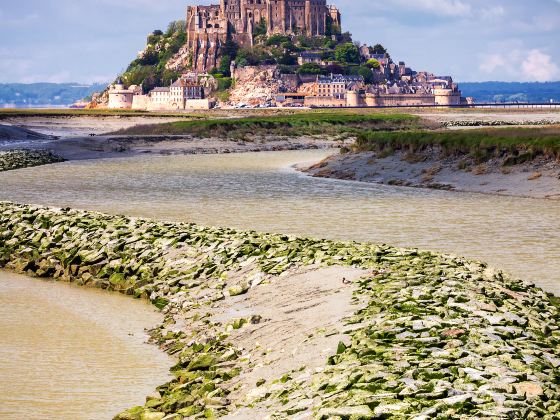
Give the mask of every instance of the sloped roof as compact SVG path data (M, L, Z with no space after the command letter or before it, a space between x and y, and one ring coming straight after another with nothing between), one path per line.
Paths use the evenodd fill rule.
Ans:
M170 92L170 88L166 87L158 87L154 88L151 92Z

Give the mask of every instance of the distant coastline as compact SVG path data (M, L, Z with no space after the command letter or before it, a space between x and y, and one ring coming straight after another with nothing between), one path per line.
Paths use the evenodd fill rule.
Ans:
M90 96L94 93L104 90L107 84L103 83L90 84L70 83L34 83L30 84L16 83L0 83L0 108L70 108L74 103Z
M90 96L94 93L102 91L106 88L106 84L48 83L23 84L19 83L0 83L0 108L35 109L70 109L74 103ZM461 82L460 85L464 95L474 98L476 103L505 102L517 102L546 103L552 100L556 103L560 103L560 82L491 82Z
M560 103L560 81L554 82L500 82L491 81L487 82L460 82L462 92L466 96L473 97L477 103L500 102L519 102L542 103L550 102L552 100L556 103Z

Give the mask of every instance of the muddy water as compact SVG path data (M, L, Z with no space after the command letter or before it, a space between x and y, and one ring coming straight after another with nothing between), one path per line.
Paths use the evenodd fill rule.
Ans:
M300 151L252 154L207 156L145 156L126 159L66 163L4 173L0 174L0 199L59 206L67 206L169 220L194 221L198 223L292 233L330 238L380 242L403 246L412 246L458 254L484 260L560 295L560 202L540 200L424 190L374 185L344 181L309 178L290 169L291 164L303 161L317 161L330 152L322 151Z
M160 321L161 315L156 313L149 304L115 294L33 279L0 271L0 418L4 420L38 419L77 420L109 419L122 410L143 403L145 395L151 394L156 387L168 380L167 371L174 362L154 346L146 344L145 327L154 326Z

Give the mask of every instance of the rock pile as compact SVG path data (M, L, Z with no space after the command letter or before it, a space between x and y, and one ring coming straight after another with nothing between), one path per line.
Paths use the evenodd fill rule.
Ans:
M5 171L50 164L64 161L65 160L49 151L41 150L9 150L7 151L0 151L0 172Z
M146 402L115 417L121 420L179 420L185 418L219 417L242 407L263 407L273 418L310 417L337 419L403 418L555 418L560 411L560 301L539 289L514 280L479 263L450 256L370 244L327 241L176 223L166 223L66 209L51 209L0 202L0 265L18 272L112 290L149 299L166 314L163 325L151 332L154 341L179 360L172 370L175 379L162 386ZM230 398L232 379L250 365L244 349L228 338L230 330L242 328L249 320L218 323L210 318L208 309L217 302L243 293L293 268L315 264L356 266L370 271L356 286L355 298L365 304L346 325L347 342L342 341L321 370L288 372L273 383L258 382L245 401L233 406Z
M286 405L276 413L282 418L301 411L315 412L317 418L390 418L407 419L452 418L536 418L555 419L560 415L560 354L559 303L543 291L509 279L502 274L477 263L434 257L421 253L401 260L393 259L391 264L361 281L356 297L367 301L368 305L348 321L349 343L342 343L325 368L315 372L295 373L283 384L281 380L257 394L263 401L280 399Z

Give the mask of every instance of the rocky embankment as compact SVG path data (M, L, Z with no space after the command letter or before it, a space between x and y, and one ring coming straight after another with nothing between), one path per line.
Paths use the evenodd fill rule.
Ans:
M62 162L65 160L57 155L49 151L41 150L13 150L1 151L0 149L0 172L5 171L50 164Z
M175 379L157 389L143 407L135 407L115 417L120 420L179 419L195 417L360 419L381 418L556 418L560 412L560 301L540 289L515 280L478 262L447 255L361 243L336 242L198 226L193 224L167 223L67 209L53 209L0 202L0 266L26 274L107 289L151 300L166 315L163 324L151 332L154 341L179 361L172 371ZM276 331L293 328L304 313L325 310L324 305L272 313L270 309L279 294L257 311L244 306L261 294L285 291L287 300L307 284L297 275L326 266L352 266L360 275L336 279L340 286L353 291L353 314L337 327L317 325L294 349L282 341L278 348L267 348L254 340L266 328ZM309 342L321 343L334 336L338 344L326 352L302 351ZM301 353L314 360L296 367L281 363L296 358ZM253 373L275 366L268 374L257 379ZM318 296L308 295L309 302Z

